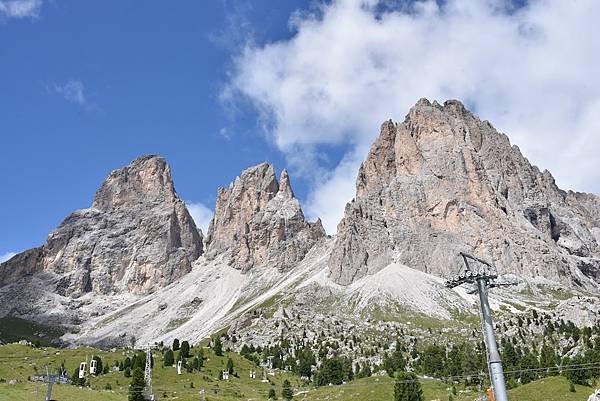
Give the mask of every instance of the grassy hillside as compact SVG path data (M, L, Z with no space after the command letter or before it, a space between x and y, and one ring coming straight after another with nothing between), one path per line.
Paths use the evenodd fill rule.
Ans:
M300 379L284 372L269 377L270 383L261 383L261 370L252 363L236 354L230 354L239 376L226 382L217 380L219 371L226 367L227 356L217 357L205 347L204 354L208 359L202 372L177 374L174 367L163 367L162 356L155 352L155 366L153 373L155 394L159 400L198 401L200 389L204 389L207 400L215 401L236 400L266 400L269 389L274 388L280 400L281 383L287 378L297 390L296 400L320 401L325 400L381 401L392 400L393 380L388 377L372 377L353 381L345 385L316 388L303 385ZM132 351L105 352L89 348L62 350L51 348L35 348L19 345L0 345L0 401L17 401L44 400L45 384L27 381L30 375L45 372L46 365L55 370L63 362L70 374L86 356L99 355L105 364L113 366L116 361L132 355ZM92 379L90 388L81 388L70 385L54 385L53 397L60 401L94 401L98 400L115 401L126 401L129 381L122 372L111 372ZM510 391L510 401L585 401L591 392L591 388L576 385L576 393L569 392L567 380L560 376L542 379ZM447 384L434 380L423 380L425 400L448 400L450 390ZM459 389L454 401L472 401L478 396L476 392ZM250 370L257 370L257 379L249 379ZM10 380L16 380L16 384L10 384ZM113 390L105 390L108 384ZM192 354L198 350L192 348Z
M324 387L309 391L304 398L298 395L297 399L314 401L327 400L378 401L393 401L393 380L388 377L382 377L376 378L372 377L354 381L345 385L332 387ZM539 380L509 391L509 397L511 401L586 401L593 389L583 386L576 386L576 393L569 392L569 383L564 377L557 376ZM429 401L436 400L445 401L449 399L450 389L445 383L435 380L423 380L422 384L425 400ZM473 401L481 394L469 390L459 389L458 394L453 397L454 401Z

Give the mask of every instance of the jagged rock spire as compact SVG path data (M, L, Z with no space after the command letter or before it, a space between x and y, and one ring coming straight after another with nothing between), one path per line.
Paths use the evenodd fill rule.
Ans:
M312 223L307 222L298 201L294 196L287 171L282 171L280 181L276 180L273 165L263 163L245 170L226 188L220 188L218 192L215 213L210 225L207 240L207 257L211 259L225 252L231 265L245 272L255 266L272 266L281 271L287 270L302 259L310 249L325 233L320 222Z
M294 195L294 194L291 186L287 170L285 168L281 173L279 183L279 192L293 199Z
M576 285L587 285L600 279L600 225L597 218L592 217L600 204L599 198L593 195L579 196L559 190L551 175L531 165L516 146L511 146L507 136L498 132L486 121L481 121L467 110L461 102L452 99L443 104L420 99L401 124L386 121L358 173L355 200L346 206L344 217L338 227L338 235L329 263L331 278L341 284L348 284L359 278L376 272L392 262L399 262L426 272L444 276L456 269L454 256L460 251L467 251L495 261L500 271L543 277Z

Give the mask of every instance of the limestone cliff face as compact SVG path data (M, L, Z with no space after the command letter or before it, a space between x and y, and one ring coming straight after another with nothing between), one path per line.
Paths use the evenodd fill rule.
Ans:
M572 285L595 287L600 280L600 199L594 195L561 191L550 174L531 165L516 146L511 146L507 136L498 132L486 121L481 121L464 108L459 101L447 101L442 105L422 99L411 109L403 123L385 122L358 174L356 185L356 198L346 206L344 218L338 226L338 238L329 262L331 278L344 286L363 276L374 273L394 261L437 275L445 276L457 268L456 253L466 251L494 261L500 272L545 277Z
M26 275L41 271L48 271L56 274L56 293L68 296L77 296L89 292L108 294L126 291L134 293L147 293L166 285L190 271L192 262L203 253L202 238L186 208L175 192L171 176L170 168L162 158L157 156L145 156L136 160L126 167L112 172L97 192L91 208L76 211L66 218L57 229L50 234L44 246L23 253L0 265L0 286L15 281Z
M283 170L279 183L276 178L273 166L265 162L246 170L226 188L219 188L214 216L209 227L207 238L207 257L211 259L222 253L226 253L231 266L246 272L255 266L272 266L281 271L285 271L293 267L295 263L301 261L310 249L325 233L320 221L313 223L307 222L298 201L294 196L289 180L287 171Z

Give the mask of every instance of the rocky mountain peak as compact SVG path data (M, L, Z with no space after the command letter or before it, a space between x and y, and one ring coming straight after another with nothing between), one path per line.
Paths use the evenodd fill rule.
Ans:
M133 161L130 165L112 172L97 191L92 208L75 211L64 220L59 227L50 234L45 245L25 252L0 266L0 284L7 284L18 280L28 274L43 271L55 275L56 293L68 296L78 296L88 292L106 294L122 292L147 293L166 285L190 271L192 262L203 253L202 238L186 208L175 192L168 164L160 156L145 156Z
M285 271L301 260L314 244L325 234L321 224L307 222L298 201L294 196L287 171L282 171L280 181L276 180L273 166L267 163L263 163L245 170L226 188L219 188L214 216L209 227L207 239L207 256L210 260L220 254L226 253L230 264L244 272L255 266L272 266L281 271Z
M331 277L340 284L348 284L361 277L375 273L395 261L426 272L444 276L457 269L455 255L460 251L466 251L495 261L500 271L545 277L574 285L593 286L600 277L600 244L594 235L599 231L597 220L592 217L599 198L593 195L573 196L558 188L549 172L542 172L522 155L518 147L511 145L507 136L497 132L488 121L482 121L467 110L460 101L450 100L441 104L422 99L410 110L403 123L385 122L358 174L356 185L356 198L346 206L345 215L338 227L338 236L329 263Z
M172 180L170 168L162 157L154 155L147 155L137 159L128 166L111 172L96 193L92 207L104 211L140 203L168 201L173 202L176 197Z

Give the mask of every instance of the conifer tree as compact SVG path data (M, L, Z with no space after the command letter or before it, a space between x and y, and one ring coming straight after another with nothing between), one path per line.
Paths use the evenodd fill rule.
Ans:
M220 337L217 337L213 345L213 350L217 356L223 356L222 345L222 343Z
M292 400L293 396L293 392L289 380L286 379L283 383L282 388L282 398L288 401Z
M164 361L163 363L165 367L172 366L174 363L174 354L172 350L171 349L167 349L165 352L164 357Z
M424 399L422 390L421 385L417 377L414 373L410 372L400 372L397 376L396 381L394 387L394 401L423 401Z
M129 392L128 401L144 401L144 397L143 392L145 386L144 373L140 368L136 368L133 370L132 379L129 388Z
M181 343L180 350L180 354L185 358L189 357L189 352L190 348L189 343L188 341L184 341Z

